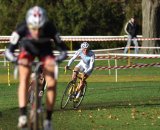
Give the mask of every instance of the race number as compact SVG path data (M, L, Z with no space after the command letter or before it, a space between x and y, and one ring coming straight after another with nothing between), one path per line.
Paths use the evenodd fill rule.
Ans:
M13 32L10 39L10 43L14 45L17 44L18 41L20 37L18 33L17 32Z

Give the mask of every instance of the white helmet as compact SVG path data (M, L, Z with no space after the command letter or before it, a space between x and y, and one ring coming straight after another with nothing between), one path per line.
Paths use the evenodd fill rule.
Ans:
M47 20L48 22L48 19L46 11L42 8L38 6L33 6L35 7L30 8L27 13L26 16L26 20L27 26L34 28L39 28L43 26L46 22Z
M81 49L85 49L83 48L87 49L89 46L90 45L86 42L83 42L82 44L81 42Z

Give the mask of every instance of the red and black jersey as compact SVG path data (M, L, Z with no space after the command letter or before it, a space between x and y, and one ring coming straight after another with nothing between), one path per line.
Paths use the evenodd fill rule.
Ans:
M32 36L31 36L28 28L26 22L24 22L17 26L16 30L12 33L12 35L10 39L10 44L8 48L10 51L10 52L14 53L15 49L20 48L21 51L22 47L24 49L33 55L44 55L51 54L53 50L53 46L52 44L54 43L58 50L61 51L65 51L66 49L64 42L60 39L60 36L55 27L53 23L49 21L48 22L47 21L41 29L40 27L40 31L39 38L37 39L33 39Z

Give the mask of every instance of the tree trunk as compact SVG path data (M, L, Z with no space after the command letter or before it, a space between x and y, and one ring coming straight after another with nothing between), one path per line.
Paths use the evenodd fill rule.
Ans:
M142 30L142 34L144 38L153 38L160 37L160 0L142 0L142 13L143 17ZM160 42L158 41L143 41L142 46L149 47L155 47L160 46ZM158 51L157 49L153 50L153 49L151 50L147 49L142 52L147 53L157 53Z

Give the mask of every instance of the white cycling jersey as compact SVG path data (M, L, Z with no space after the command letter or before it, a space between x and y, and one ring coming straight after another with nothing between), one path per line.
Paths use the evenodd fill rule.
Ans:
M83 54L82 49L79 49L69 61L68 64L68 66L70 66L74 60L78 57L79 57L81 58L80 62L75 66L79 68L80 68L80 70L89 75L90 75L92 71L94 66L95 56L94 52L90 50L88 51L87 55Z

